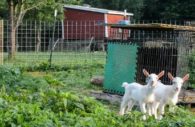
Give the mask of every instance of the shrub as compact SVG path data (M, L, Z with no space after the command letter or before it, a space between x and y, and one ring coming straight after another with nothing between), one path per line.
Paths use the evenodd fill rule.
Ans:
M15 68L10 66L0 66L0 86L6 85L4 86L10 86L15 84L21 76L22 73L21 72L19 68Z
M190 77L189 84L190 82L190 87L195 89L195 52L194 52L190 55L189 60L189 65Z

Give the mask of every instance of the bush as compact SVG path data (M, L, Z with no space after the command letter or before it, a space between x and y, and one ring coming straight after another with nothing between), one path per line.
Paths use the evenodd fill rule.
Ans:
M18 80L18 78L20 78L22 73L19 68L15 68L10 66L0 66L0 86L4 86L2 85L9 86L14 85Z
M190 87L194 89L195 89L195 52L193 52L189 58L189 65L190 77L189 84L190 82Z

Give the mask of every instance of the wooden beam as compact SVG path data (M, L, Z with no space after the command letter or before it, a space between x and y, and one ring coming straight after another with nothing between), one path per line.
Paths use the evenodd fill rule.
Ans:
M175 30L190 31L195 31L195 27L191 26L174 25L169 24L153 23L149 23L151 24L131 24L127 25L115 24L106 24L112 28L116 28L127 29L153 29L168 30Z

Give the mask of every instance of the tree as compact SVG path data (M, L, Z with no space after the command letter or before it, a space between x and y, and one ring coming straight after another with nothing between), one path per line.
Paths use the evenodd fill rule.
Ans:
M41 26L42 22L48 21L46 22L51 22L53 23L55 18L54 17L54 12L56 9L58 13L57 18L58 19L60 20L64 18L63 4L63 0L49 0L51 1L45 4L45 5L40 8L35 8L31 10L26 14L24 18L28 20L36 21L35 28L37 36L36 37L36 51L38 52L40 50L41 42Z
M195 19L195 1L193 0L144 0L144 16L141 18L145 19L149 19L154 20L154 19L163 20L168 20L172 19L181 20L191 20Z
M8 52L9 54L9 59L13 59L15 58L16 48L16 30L21 22L23 18L27 11L32 10L30 9L38 8L44 5L49 1L45 0L40 0L42 1L38 0L8 0L5 2L7 2L9 13L9 22L10 26L9 37L10 41L9 39L9 46L10 48Z
M143 0L108 0L110 1L106 0L84 0L83 2L87 4L90 4L91 6L103 8L109 9L116 10L124 11L125 9L130 12L134 13L135 20L136 19L140 19L142 16L143 4Z
M6 5L6 0L1 0L0 5L0 19L8 18L8 14L7 13L8 9L6 8L7 4Z
M143 2L145 1L141 0L124 0L122 4L123 5L119 7L124 7L119 10L126 9L130 12L134 14L134 19L140 19L143 15L143 11L144 3Z
M55 18L54 17L54 12L56 9L58 13L57 16L57 20L61 20L64 19L64 12L63 5L66 4L79 4L82 2L79 0L65 0L67 1L61 0L50 0L50 1L40 8L35 8L29 11L24 18L29 20L29 19L34 21L38 21L35 27L36 27L37 38L36 49L37 53L40 49L41 41L41 23L42 21L51 22L53 23Z
M159 12L162 12L162 8L164 5L164 3L159 3L159 0L144 0L144 4L143 13L142 19L146 20L150 20L159 19L161 18L159 14Z

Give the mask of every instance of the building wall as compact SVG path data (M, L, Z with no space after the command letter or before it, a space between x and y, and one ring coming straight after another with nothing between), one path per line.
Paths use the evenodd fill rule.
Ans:
M106 23L111 24L115 24L119 22L120 20L124 20L124 16L122 15L110 14L106 14L94 12L71 9L68 9L68 7L65 11L64 16L65 14L64 27L64 37L65 39L80 40L90 40L94 38L94 39L99 40L104 40L105 37L109 39L121 39L122 37L122 31L118 29L114 30L113 28L111 32L111 30L109 26L105 26L104 24ZM123 39L126 39L128 36L129 31L125 30L123 35Z
M126 19L128 18L126 18L122 15L107 14L107 18L108 24L116 24L120 21ZM117 30L113 29L112 28L112 32L110 27L106 28L108 29L108 38L111 39L122 39L122 30L116 29ZM124 30L123 33L124 31L123 35L123 39L127 39L129 31L128 33L128 30Z
M111 14L107 14L108 22L109 23L117 23L121 20L124 20L124 16L122 15L117 15Z
M86 21L91 20L104 20L104 14L100 13L86 11L71 9L66 9L65 12L65 19L72 20L83 20L81 21L88 20Z
M82 40L86 39L85 40L89 39L89 40L93 38L96 39L103 39L105 35L104 36L105 32L104 28L106 28L101 24L104 24L104 14L100 13L85 11L70 9L66 9L64 15L65 13L64 28L64 37L65 39Z

